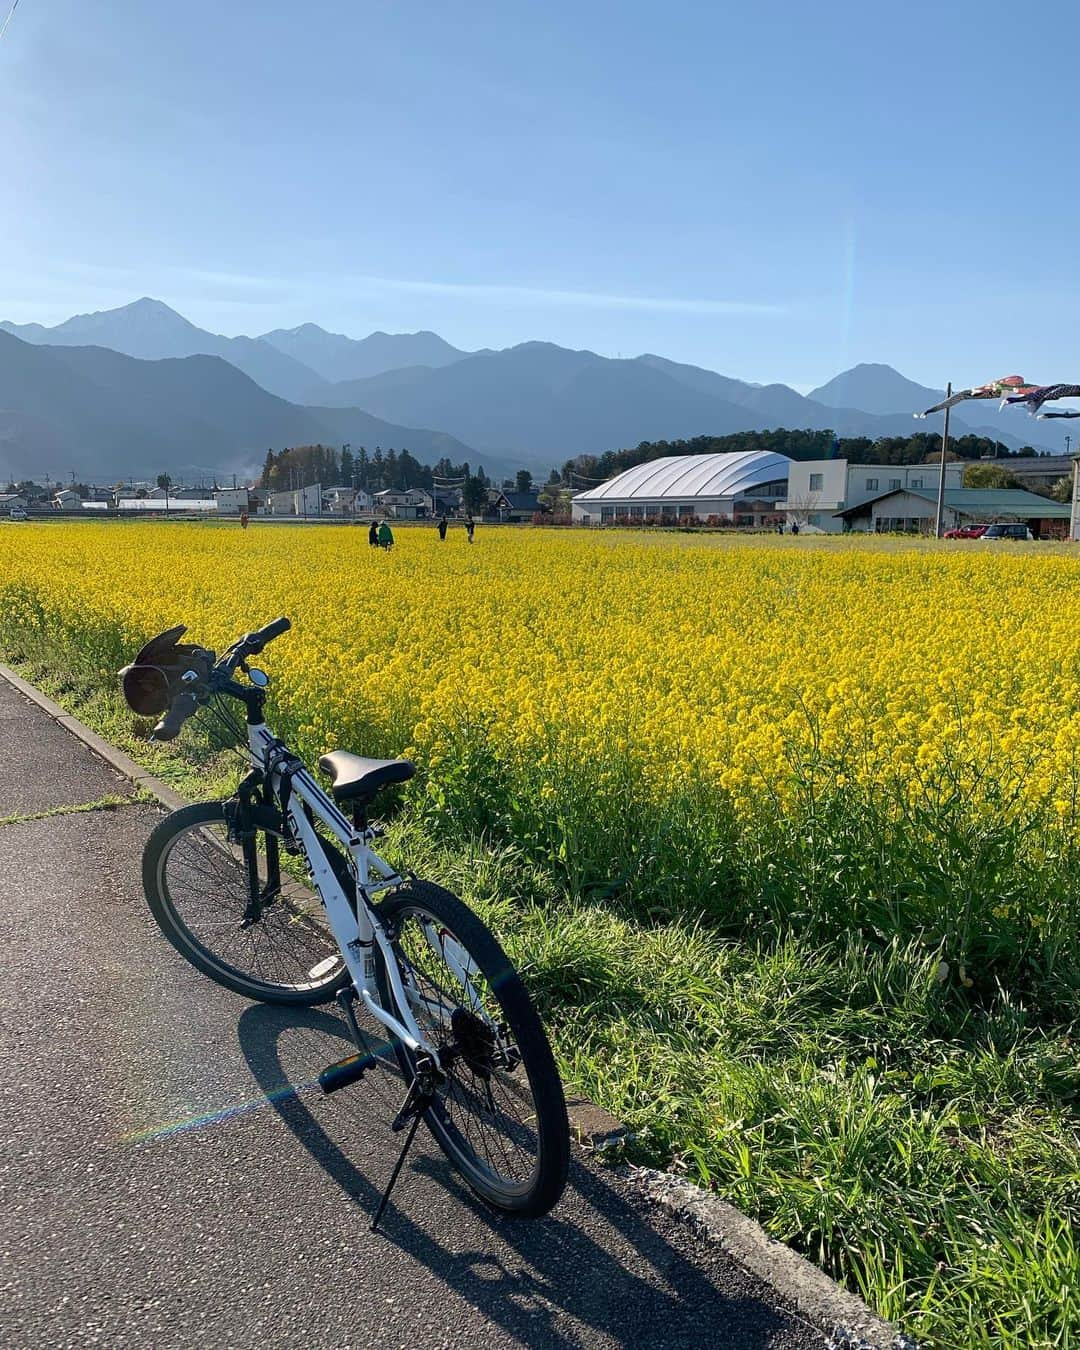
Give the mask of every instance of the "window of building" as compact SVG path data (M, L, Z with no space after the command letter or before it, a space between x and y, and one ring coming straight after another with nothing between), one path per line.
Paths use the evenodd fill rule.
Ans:
M923 488L923 478L921 477L915 477L910 480L910 487L915 488Z
M601 506L601 523L609 523L614 520L615 512L614 508L609 506Z
M809 476L809 491L820 491L823 487L823 475L820 473L811 473Z
M902 484L902 480L899 478L893 478L889 480L890 490L896 490L901 488Z
M874 477L868 477L866 480L866 490L871 491L878 491L878 478Z
M693 504L680 504L678 508L678 514L680 518L692 517L694 514L694 508Z

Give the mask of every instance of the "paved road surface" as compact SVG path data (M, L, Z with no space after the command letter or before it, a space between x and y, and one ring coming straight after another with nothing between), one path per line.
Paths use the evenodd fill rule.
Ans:
M293 1013L251 1005L198 976L159 938L142 902L137 865L158 808L130 801L117 807L0 824L0 1251L0 1338L5 1346L254 1347L630 1346L812 1347L822 1340L719 1249L651 1209L630 1184L578 1158L566 1196L553 1215L536 1224L501 1223L470 1197L422 1129L378 1236L367 1225L395 1154L388 1126L401 1087L390 1075L325 1100L310 1084L320 1069L347 1049L340 1019L324 1011ZM108 766L0 680L0 738L6 750L0 820L131 792Z

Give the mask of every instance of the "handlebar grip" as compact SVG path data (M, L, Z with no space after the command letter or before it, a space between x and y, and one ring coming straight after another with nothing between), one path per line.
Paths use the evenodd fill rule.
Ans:
M197 709L197 700L193 694L185 693L177 696L169 709L154 728L151 739L159 741L171 741L178 735L184 723Z
M291 627L291 622L286 616L281 616L247 636L244 645L251 654L258 654L271 641L288 631Z

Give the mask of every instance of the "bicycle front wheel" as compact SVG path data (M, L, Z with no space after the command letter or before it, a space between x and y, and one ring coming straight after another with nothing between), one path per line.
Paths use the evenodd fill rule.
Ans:
M538 1217L551 1210L564 1189L569 1165L569 1128L562 1085L544 1029L523 984L491 932L456 896L432 883L411 880L398 887L377 909L390 936L407 1002L422 1032L438 1050L446 1076L425 1119L439 1145L469 1184L488 1203L508 1216ZM380 998L387 1009L395 1006L385 966L377 962ZM414 1055L398 1041L394 1049L407 1080L416 1072Z
M259 830L245 849L229 840L223 802L210 802L185 807L169 815L152 831L143 856L143 883L150 910L166 938L198 970L221 985L248 998L264 1002L306 1006L330 1000L347 981L348 972L317 894L279 874L276 837Z

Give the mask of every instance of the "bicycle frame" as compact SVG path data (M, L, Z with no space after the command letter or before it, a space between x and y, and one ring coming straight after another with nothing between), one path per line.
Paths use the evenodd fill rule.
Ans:
M288 822L305 855L329 922L356 990L369 1012L415 1053L426 1053L441 1067L438 1051L422 1033L411 1011L390 941L371 909L370 896L401 883L402 877L369 847L370 832L356 829L304 766L292 767L297 763L283 744L274 737L264 722L248 723L249 752L253 767L265 775L276 797L281 793L283 774L287 765L290 788L287 806ZM356 878L357 903L355 912L328 861L308 812L320 820L351 858ZM394 998L404 1022L382 1007L377 997L374 946L378 943ZM465 988L475 997L466 975Z

